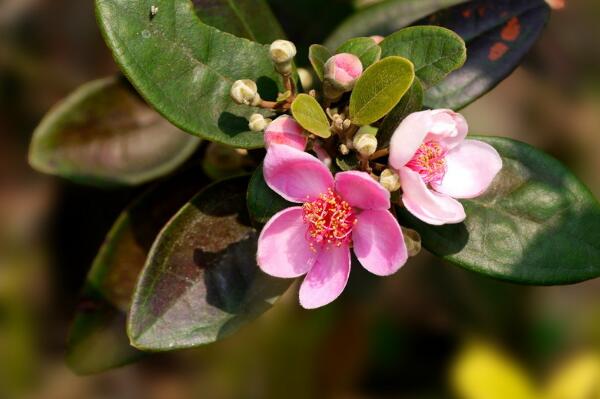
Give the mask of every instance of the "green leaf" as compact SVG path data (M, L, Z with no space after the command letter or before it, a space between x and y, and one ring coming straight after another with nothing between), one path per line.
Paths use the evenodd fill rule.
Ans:
M223 31L264 44L269 44L278 39L285 39L285 34L281 26L273 14L267 3L263 0L192 0L196 13L202 22Z
M345 41L354 37L363 37L375 35L380 35L385 36L409 25L422 18L435 12L468 1L466 0L387 0L364 9L356 13L343 22L329 37L324 44L328 47L335 48Z
M421 111L423 107L423 89L419 80L415 79L409 91L403 96L401 100L384 119L378 131L378 148L383 148L388 147L393 134L402 121L410 114L416 112Z
M495 147L503 158L504 166L487 193L476 199L461 201L465 207L467 218L464 223L437 227L428 225L417 220L405 211L401 212L400 220L402 224L419 231L425 248L449 261L472 271L509 281L528 284L544 285L573 283L600 276L600 205L584 185L558 161L526 144L503 138L476 137Z
M471 2L431 16L418 24L435 24L451 29L461 36L467 44L468 59L464 67L452 73L441 83L426 92L425 106L432 108L449 108L458 110L466 106L491 90L516 68L540 36L550 16L550 9L544 0L520 0L512 1L480 0Z
M224 144L242 148L257 148L263 146L263 136L248 129L248 117L254 113L270 114L259 108L237 105L231 100L229 92L233 82L239 79L249 79L257 81L261 95L264 99L275 99L278 92L284 91L282 79L275 71L269 56L268 46L260 44L222 32L200 22L190 0L96 0L98 21L104 36L117 62L128 78L147 101L170 121L187 132ZM151 5L160 8L155 17L148 16Z
M79 374L90 374L97 373L138 360L143 354L130 346L126 331L126 314L129 309L134 289L138 276L142 269L151 245L165 223L208 181L194 169L160 184L149 190L120 215L108 234L97 256L87 277L78 309L69 336L67 347L67 361L71 369Z
M274 192L266 183L264 179L262 165L255 170L252 176L248 187L247 200L248 211L252 221L259 224L266 224L273 215L282 210L295 205Z
M457 34L445 28L430 26L416 26L403 29L387 37L381 44L383 57L394 56L399 56L409 59L414 64L417 77L427 86L431 86L440 82L451 72L463 66L467 57L465 43Z
M398 103L411 86L415 77L413 64L405 58L393 56L384 59L367 68L356 83L350 99L350 115L353 123L357 125L368 125L380 119L390 112Z
M309 47L309 59L311 64L317 75L321 81L324 79L324 65L327 61L332 55L330 51L326 47L316 44L314 44Z
M321 106L315 98L306 94L299 94L292 104L291 109L294 119L306 130L322 138L327 138L331 136L331 133L329 121Z
M341 155L336 158L336 165L343 171L358 170L360 165L355 153L350 153L347 155Z
M144 350L161 351L192 347L217 341L229 335L270 308L274 300L288 288L293 280L273 278L262 273L255 262L258 233L249 223L246 207L246 194L249 178L241 177L216 183L203 190L179 211L164 228L153 245L136 289L128 324L128 332L133 346Z
M363 68L367 68L378 61L381 57L382 51L381 47L375 43L373 39L366 37L360 37L358 38L350 39L340 46L336 51L337 54L342 53L348 53L356 55L361 61Z
M169 123L144 103L121 77L109 77L83 85L51 110L44 118L34 133L30 147L29 162L38 171L70 179L81 183L99 185L137 185L170 173L188 159L198 146L199 140L182 132Z

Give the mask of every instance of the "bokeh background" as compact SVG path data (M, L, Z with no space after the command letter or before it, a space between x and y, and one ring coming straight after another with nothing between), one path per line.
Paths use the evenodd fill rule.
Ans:
M273 310L235 336L205 348L147 357L139 363L95 376L76 376L64 362L66 336L77 305L78 295L91 262L114 218L141 189L102 190L82 187L34 172L27 164L27 150L32 131L50 107L82 83L118 71L96 27L92 0L1 0L0 5L0 398L71 399L303 398L519 398L528 388L534 397L562 399L600 399L600 280L570 286L541 288L517 286L478 276L440 261L423 252L392 278L380 279L354 269L348 291L332 305L310 313L299 308L293 289ZM563 161L600 197L600 35L600 2L593 0L570 1L564 10L554 13L549 26L520 69L488 95L464 111L474 133L512 137L537 146ZM353 8L349 2L272 0L276 12L285 20L309 2L324 6L319 27L311 20L289 28L307 43L320 41ZM502 393L511 386L522 386L520 393ZM485 370L495 377L486 381ZM565 394L545 394L553 389Z

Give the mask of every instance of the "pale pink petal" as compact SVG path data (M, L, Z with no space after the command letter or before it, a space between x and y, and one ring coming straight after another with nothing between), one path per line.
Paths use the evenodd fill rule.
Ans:
M269 124L264 133L265 146L268 148L273 144L285 144L301 151L305 150L308 138L304 133L303 128L291 117L287 115L282 115Z
M311 155L286 145L274 144L269 147L263 165L263 169L265 180L268 186L280 195L286 199L293 202L306 202L314 200L318 198L320 194L325 193L331 188L333 188L334 181L331 173L323 163Z
M465 138L468 132L468 125L466 119L460 114L448 109L435 109L437 110L425 111L430 113L433 123L425 140L426 141L434 140L440 142L448 151L460 144Z
M341 294L345 287L349 277L351 260L349 247L346 244L340 247L334 246L329 246L320 251L317 260L305 278L301 285L299 295L301 306L307 309L314 309L328 304L334 300Z
M318 159L325 164L328 168L330 167L332 163L332 159L330 155L327 152L319 143L315 142L313 144L313 150L315 153Z
M408 211L421 220L429 224L436 225L440 225L450 223L458 223L464 220L466 216L462 204L449 196L431 191L425 184L419 174L406 167L399 170L403 192L402 199L404 205Z
M433 185L433 188L440 193L448 195L454 198L474 198L479 196L487 190L494 178L502 168L502 159L496 150L488 144L477 140L466 140L446 155L447 166L447 170L443 179L439 185Z
M308 272L317 258L317 253L310 247L306 238L307 228L302 218L303 212L302 207L290 207L274 215L264 227L258 239L257 262L262 271L270 275L282 278L291 278L300 276Z
M338 194L353 207L364 209L371 209L386 210L390 208L390 193L377 182L366 172L354 171L348 171L336 174L335 179L335 189Z
M353 230L352 236L354 252L363 267L372 273L381 276L385 276L393 274L402 266L406 263L408 255L407 250L401 229L397 221L388 210L367 210L359 214L357 223Z
M414 113L405 118L392 136L390 143L390 147L389 162L391 166L398 170L411 160L423 142L433 125L433 119L430 111L423 111Z

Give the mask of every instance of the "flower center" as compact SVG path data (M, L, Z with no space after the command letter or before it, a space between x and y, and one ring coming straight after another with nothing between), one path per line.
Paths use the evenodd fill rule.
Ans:
M413 157L406 165L410 169L420 174L425 184L437 183L441 183L447 169L447 163L445 159L447 152L438 141L427 141L421 145Z
M351 241L351 233L357 219L351 206L336 193L329 189L327 193L322 194L315 201L304 203L303 208L304 213L303 220L308 226L307 239L311 244L311 248L315 249L315 244L332 244L338 247L347 244Z

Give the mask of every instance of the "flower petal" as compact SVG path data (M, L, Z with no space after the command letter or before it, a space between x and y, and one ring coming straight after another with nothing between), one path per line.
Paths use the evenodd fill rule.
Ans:
M263 168L265 180L268 186L288 201L297 202L306 202L314 200L318 198L320 194L326 193L328 189L333 188L334 181L331 173L323 163L309 154L288 146L279 144L274 144L269 147L263 164Z
M287 115L282 115L269 124L265 131L264 136L266 147L268 148L273 144L285 144L301 151L305 150L308 138L304 133L303 128L291 117Z
M408 211L421 220L429 224L436 225L440 225L450 223L458 223L464 220L466 216L462 204L454 199L446 195L437 193L429 190L418 173L417 173L405 167L400 169L400 175L403 192L402 201Z
M468 132L468 125L466 119L460 114L448 109L435 109L437 110L425 111L430 113L433 123L429 133L425 139L425 141L434 140L438 141L449 151L461 143L465 138Z
M447 171L441 183L432 187L440 193L448 195L454 198L474 198L481 195L488 189L494 178L502 168L502 159L496 150L488 144L477 140L466 140L446 155L447 166Z
M392 136L390 143L390 147L389 162L391 166L398 170L411 160L429 132L433 124L433 119L430 111L423 111L411 114L403 120Z
M317 258L317 253L310 247L306 238L307 228L302 218L303 212L302 207L290 207L274 215L264 227L258 239L257 262L260 268L266 273L273 276L283 278L292 278L300 276L308 272Z
M345 288L350 274L350 249L346 244L340 247L330 246L320 251L318 258L314 265L308 273L301 285L299 295L301 306L307 309L314 309L328 304L337 298Z
M373 209L386 210L390 208L390 193L378 183L366 172L354 171L348 171L336 174L335 179L335 191L346 201L352 206L361 209Z
M401 229L397 221L388 210L368 210L359 214L357 223L353 230L353 236L352 234L354 252L363 267L372 273L381 276L385 276L393 274L402 266L406 263L408 257L407 250Z

